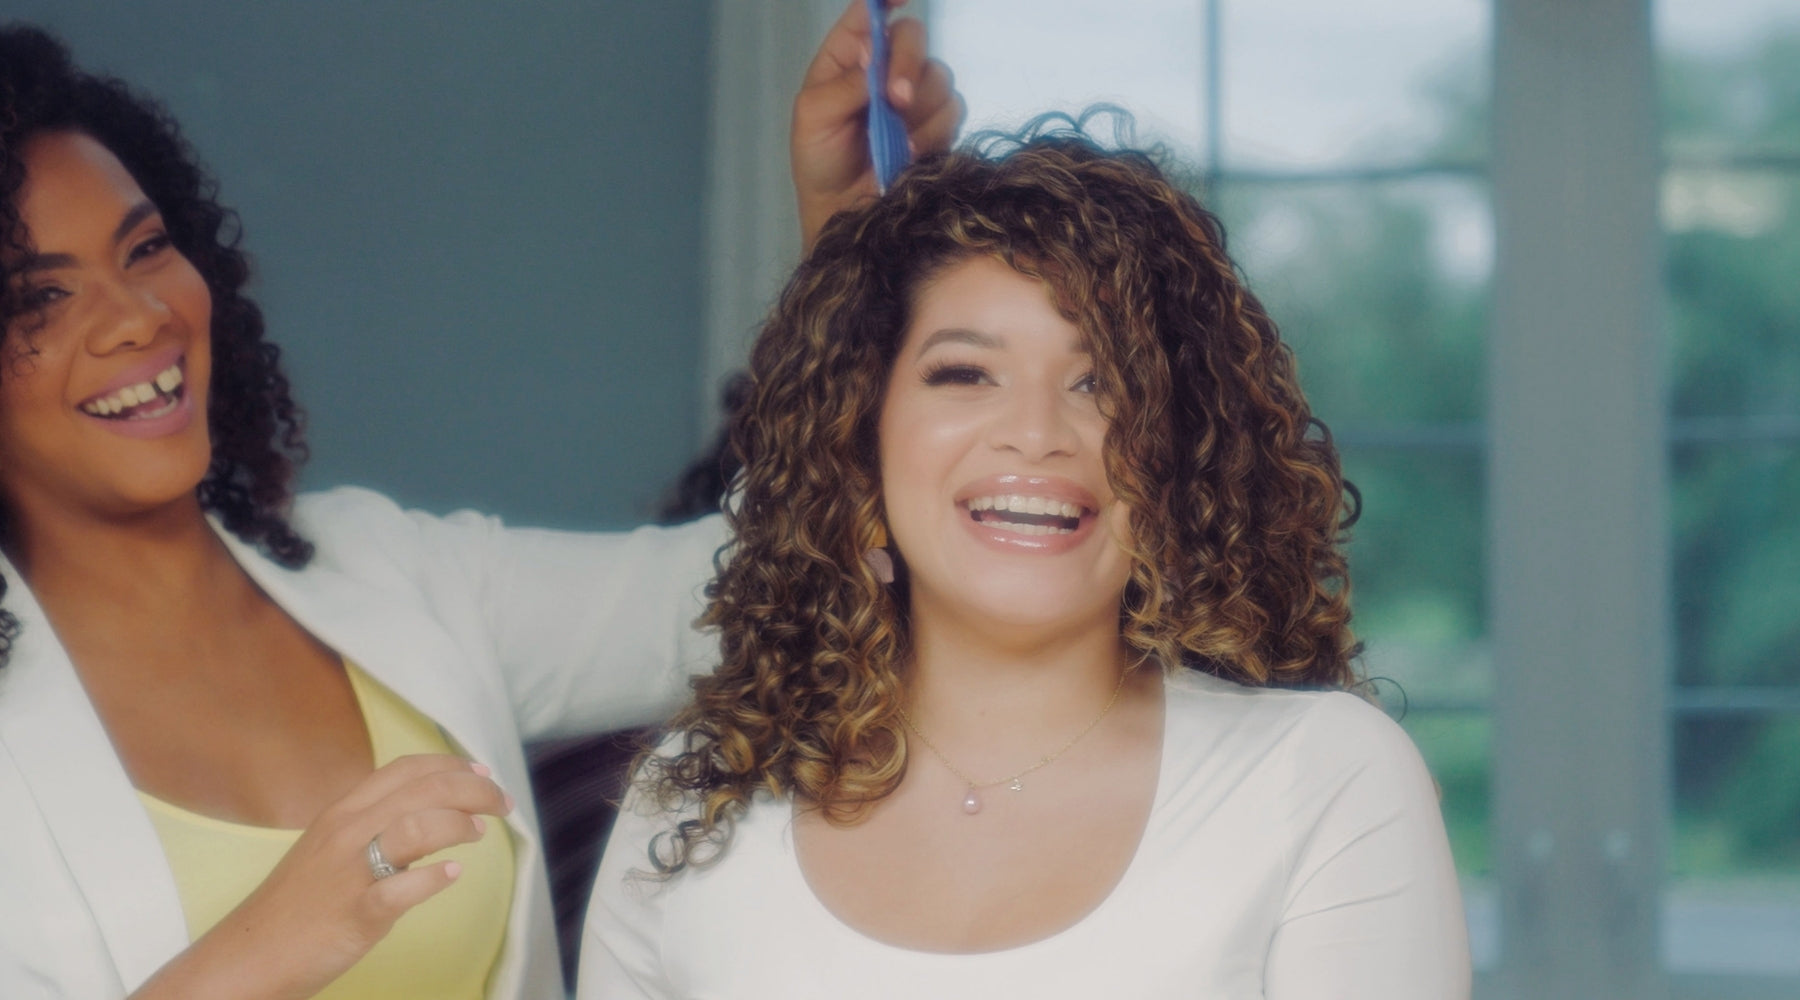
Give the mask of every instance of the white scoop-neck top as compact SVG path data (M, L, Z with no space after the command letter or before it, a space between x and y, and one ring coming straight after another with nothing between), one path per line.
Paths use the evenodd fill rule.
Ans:
M1313 1000L1457 1000L1470 994L1467 940L1459 894L1433 783L1409 738L1380 711L1349 694L1255 689L1184 670L1166 682L1164 744L1157 792L1136 854L1111 894L1076 924L1029 945L978 954L925 953L883 944L842 923L811 893L795 854L788 801L760 798L738 824L727 854L714 865L659 882L641 877L650 840L676 817L646 812L628 797L600 867L585 930L578 998L915 998L1094 997Z

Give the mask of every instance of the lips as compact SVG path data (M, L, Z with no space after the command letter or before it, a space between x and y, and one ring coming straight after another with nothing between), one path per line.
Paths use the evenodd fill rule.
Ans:
M79 409L92 416L112 420L128 420L151 419L168 414L179 404L185 379L179 361L175 361L146 380L127 384L107 394L90 398L79 404Z
M1054 477L1005 475L986 478L959 491L955 502L967 511L972 526L980 537L1009 549L1058 550L1086 535L1098 512L1098 502L1091 491L1070 480Z
M1071 533L1079 528L1081 517L1093 512L1077 504L1050 497L1016 494L973 497L964 504L975 521L1028 535L1063 534Z
M110 432L130 438L155 439L182 432L191 425L194 412L194 396L188 383L185 355L171 349L118 374L104 390L77 403L78 410Z

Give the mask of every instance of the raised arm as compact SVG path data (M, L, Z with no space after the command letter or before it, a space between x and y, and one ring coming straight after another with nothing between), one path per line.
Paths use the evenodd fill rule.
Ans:
M878 193L867 141L865 67L869 58L871 27L864 0L853 0L828 33L808 69L794 105L791 139L791 160L805 249L810 249L820 229L834 213ZM954 90L950 71L943 63L928 58L925 27L916 19L902 18L891 23L888 97L906 124L914 155L949 148L965 114L962 98ZM889 6L900 7L906 0L892 0Z

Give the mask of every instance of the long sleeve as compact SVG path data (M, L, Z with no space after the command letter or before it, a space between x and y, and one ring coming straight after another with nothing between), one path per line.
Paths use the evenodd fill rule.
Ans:
M505 527L499 519L462 511L443 518L402 510L387 499L363 490L342 489L303 498L301 529L317 524L321 559L363 579L402 573L396 592L415 591L467 648L477 647L499 667L522 739L531 740L572 733L610 730L660 721L681 703L689 676L716 665L716 639L693 626L704 607L703 590L725 536L722 518L712 517L675 528L646 527L627 532L569 532Z

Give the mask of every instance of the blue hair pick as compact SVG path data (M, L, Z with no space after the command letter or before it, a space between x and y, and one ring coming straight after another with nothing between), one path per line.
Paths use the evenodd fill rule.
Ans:
M886 18L884 0L866 0L871 26L871 57L866 76L869 99L867 129L871 155L879 191L885 192L910 160L905 126L885 95L888 70L888 41L885 30Z

